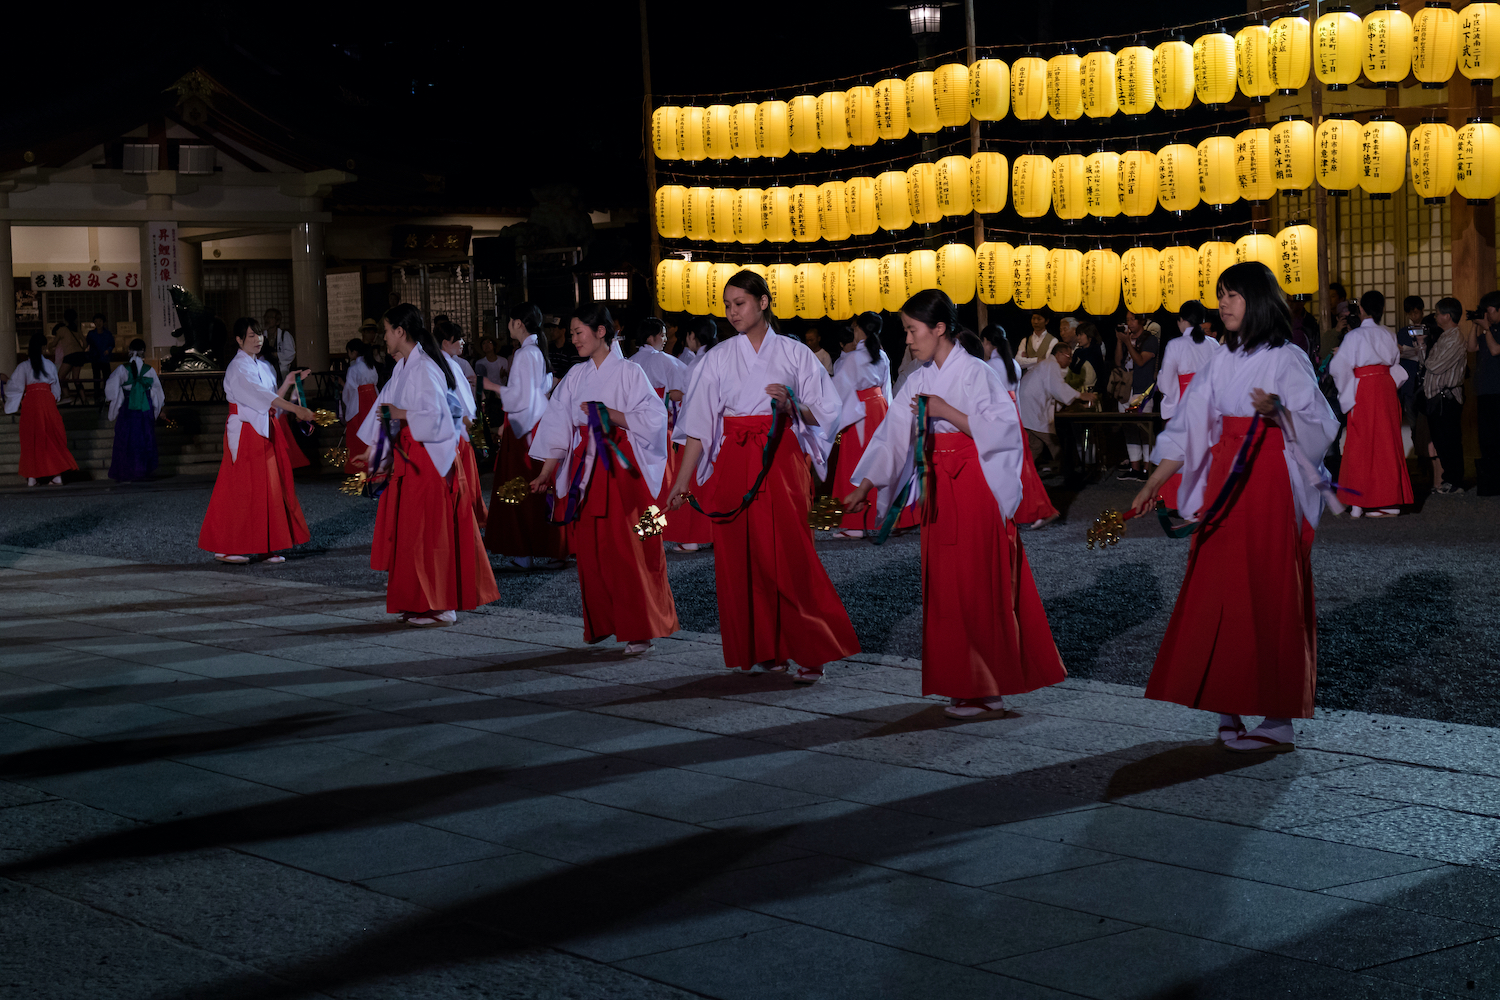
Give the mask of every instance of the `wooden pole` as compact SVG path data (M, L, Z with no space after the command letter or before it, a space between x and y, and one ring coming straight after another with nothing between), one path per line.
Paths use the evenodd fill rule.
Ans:
M965 8L968 64L971 68L977 60L976 29L974 0L965 0ZM973 214L973 245L976 250L986 240L982 215L977 210ZM971 157L980 152L980 124L978 120L971 117L970 126L970 147ZM976 291L975 301L976 305L977 324L981 332L988 324L988 307L978 296Z
M1314 224L1318 238L1318 320L1320 328L1321 354L1326 357L1337 345L1337 340L1332 335L1332 315L1328 286L1331 279L1330 254L1334 251L1328 223L1328 194L1321 184L1315 183L1313 187L1314 209ZM1312 121L1313 129L1317 129L1322 124L1322 86L1314 75L1310 80ZM1309 18L1315 22L1319 15L1318 0L1313 0Z
M643 88L643 127L645 168L648 193L647 214L650 237L649 266L647 281L652 301L652 315L663 316L656 287L656 277L661 256L661 241L655 218L656 193L657 189L654 149L651 137L651 120L653 100L647 10L647 0L639 0L640 33Z

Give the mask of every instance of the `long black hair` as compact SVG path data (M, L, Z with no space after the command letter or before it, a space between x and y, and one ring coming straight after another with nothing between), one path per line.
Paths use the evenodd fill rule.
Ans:
M762 311L763 318L769 328L776 333L781 333L781 327L773 312L769 287L764 279L754 271L740 269L726 281L726 288L731 287L738 288L746 292L759 302L761 298L766 298L766 305Z
M45 334L38 331L32 335L28 343L28 355L34 378L41 379L44 375L44 368L43 361L47 338Z
M1264 344L1276 348L1284 346L1291 338L1291 316L1286 298L1269 267L1259 261L1245 261L1228 267L1220 276L1218 290L1220 297L1228 290L1238 294L1245 300L1245 310L1240 329L1236 331L1224 330L1226 346L1232 351L1243 349L1247 354Z
M883 320L879 313L872 311L866 311L856 316L853 321L865 334L864 344L872 362L879 363L882 353L882 344L880 335L883 329Z
M417 344L442 373L449 390L456 390L457 384L451 367L444 359L440 346L434 333L426 328L424 319L420 309L409 303L400 303L387 311L383 318L394 329L401 329L410 340Z
M687 332L691 333L700 345L700 349L711 348L717 344L719 332L715 319L708 317L693 317L687 325Z
M580 305L572 311L571 317L579 320L591 330L605 329L605 343L611 343L615 338L614 321L606 305L601 302L588 302Z
M356 338L349 341L346 346L346 351L354 351L358 353L360 359L373 368L373 345L360 338Z
M552 370L548 349L542 327L543 317L541 310L534 304L528 301L511 307L509 311L509 319L521 322L529 335L538 337L538 347L542 355L544 370L550 374Z
M939 289L925 289L910 297L902 307L900 312L933 329L940 323L945 325L944 337L956 343L958 330L956 307L948 295Z
M259 321L251 317L240 317L235 322L233 326L233 336L237 344L241 345L244 338L249 332L254 331L258 332L258 325Z
M636 346L644 346L648 340L657 336L663 336L666 332L666 324L660 317L650 316L640 321L637 325L635 331Z
M984 353L982 344L978 335L966 327L960 326L957 333L957 342L969 354L982 361L984 360Z
M1194 343L1201 344L1205 341L1206 335L1201 327L1207 312L1199 300L1188 300L1183 303L1178 312L1178 318L1189 323L1192 327L1191 334Z
M1006 379L1009 384L1015 385L1017 380L1011 347L1006 332L1003 327L997 324L988 324L980 334L982 340L992 346L996 355L1002 359Z

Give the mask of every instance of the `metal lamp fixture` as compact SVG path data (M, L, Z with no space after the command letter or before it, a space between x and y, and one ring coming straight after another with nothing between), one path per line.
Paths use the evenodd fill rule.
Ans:
M941 17L942 3L926 3L924 4L911 4L907 7L910 19L912 35L931 34L939 33L941 27Z

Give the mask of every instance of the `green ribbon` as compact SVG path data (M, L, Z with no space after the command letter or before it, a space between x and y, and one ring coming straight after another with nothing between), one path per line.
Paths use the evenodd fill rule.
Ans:
M907 500L913 485L916 485L916 502L922 502L928 470L926 451L927 425L927 397L920 394L917 398L916 434L913 476L904 484L889 508L877 532L870 541L873 545L882 545L887 540L901 514L907 505Z

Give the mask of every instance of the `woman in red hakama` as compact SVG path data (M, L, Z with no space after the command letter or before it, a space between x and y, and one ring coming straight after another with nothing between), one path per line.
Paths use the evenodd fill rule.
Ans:
M27 479L29 486L35 487L39 480L48 479L51 485L62 485L62 472L79 468L67 446L66 431L57 407L60 396L60 385L55 364L45 357L46 336L37 332L30 338L27 362L17 367L5 389L5 412L9 414L20 412L20 445L19 474Z
M364 470L364 454L367 446L359 439L359 431L374 404L378 394L378 373L373 363L373 346L357 338L348 342L347 353L349 360L341 401L346 428L345 435L346 458L343 471L350 475Z
M1022 500L1011 520L1016 524L1038 529L1056 520L1060 515L1051 501L1035 465L1035 461L1029 447L1024 450L1022 469ZM999 374L1013 403L1016 403L1018 416L1017 390L1021 376L1020 366L1015 362L1004 329L992 323L981 334L986 363Z
M837 444L837 457L832 489L835 496L849 479L878 427L888 411L891 389L889 360L881 346L882 319L878 313L866 312L856 317L842 335L845 339L834 367L832 382L840 400L840 413L835 422L833 443ZM836 536L857 538L878 527L869 509L858 512L845 511ZM908 524L915 524L915 508L907 508Z
M1339 430L1337 421L1320 391L1307 355L1291 343L1291 313L1270 269L1258 262L1244 262L1225 270L1219 282L1220 311L1227 333L1225 349L1194 380L1194 386L1157 442L1157 468L1134 501L1137 515L1149 514L1166 479L1181 471L1180 510L1203 522L1193 534L1187 570L1146 690L1146 697L1220 712L1219 741L1236 752L1279 752L1294 749L1292 719L1312 717L1316 682L1316 616L1309 554L1326 487L1321 458ZM1238 483L1230 484L1232 469L1258 418ZM1263 723L1247 734L1242 715L1264 715Z
M861 510L877 487L877 510L887 511L905 485L909 491L920 488L923 625L923 693L949 697L946 714L963 719L1004 711L1003 697L1058 683L1067 677L1017 532L1014 512L1022 502L1023 456L1029 452L1016 405L998 372L956 344L956 308L942 291L926 290L910 298L900 313L914 357L925 363L905 380L893 406L893 413L879 429L850 481L858 484L845 500L846 506ZM926 449L927 475L915 481L915 435ZM926 398L929 431L915 426L918 397Z
M456 622L457 612L495 601L499 595L474 513L474 485L458 460L462 406L458 384L432 333L425 329L421 312L404 302L388 311L384 317L387 348L399 361L379 400L399 428L397 449L386 445L380 463L390 460L388 484L380 496L371 555L372 568L387 573L387 610L415 627L441 627ZM367 459L372 462L381 430L378 408L360 429L360 439L368 445Z
M713 540L713 522L703 514L689 505L669 511L671 489L682 463L682 446L673 445L664 481L663 495L658 504L667 514L668 522L663 534L664 540L690 552L711 544ZM716 344L718 337L717 324L710 317L697 317L683 325L684 338L691 334L689 349L696 352L692 355L695 361ZM699 482L695 469L690 488L695 495L711 493L711 486ZM690 376L692 365L683 365L683 391ZM660 339L665 343L664 331Z
M266 563L283 564L285 556L271 554L310 541L310 533L295 493L289 452L297 449L276 430L283 412L298 420L312 420L313 412L284 398L298 373L290 372L278 387L271 364L258 358L262 337L252 318L236 320L234 335L239 349L225 371L224 389L229 408L221 466L200 533L197 547L213 553L219 562L245 564L251 555L266 555Z
M1181 335L1167 342L1162 353L1163 360L1158 376L1158 385L1161 393L1160 412L1164 420L1170 420L1176 413L1185 392L1197 373L1206 369L1222 346L1202 329L1207 312L1198 300L1187 300L1179 310L1177 324ZM1161 498L1168 509L1178 510L1181 476L1179 472L1168 479L1162 489Z
M746 269L731 276L723 293L728 322L739 332L697 359L673 438L685 446L670 502L675 510L688 502L690 475L712 476L700 503L708 511L730 515L714 520L715 574L725 664L728 669L781 671L794 659L798 665L793 680L806 684L822 678L824 664L857 653L859 646L847 614L816 553L807 519L811 503L810 460L824 471L827 443L817 428L836 419L839 404L826 371L806 345L776 333L766 281ZM742 509L743 498L754 486L773 422L773 406L787 416L772 446L770 468L758 491ZM796 393L795 405L786 388Z
M626 656L650 651L653 638L670 635L680 628L667 576L664 546L660 534L642 535L636 531L646 508L653 505L667 461L666 413L643 368L623 357L614 343L613 322L605 305L592 302L576 309L570 322L570 336L583 361L572 368L555 390L534 436L531 456L544 462L530 488L542 494L555 485L554 517L572 517L569 542L577 558L586 642L595 643L613 635L626 644ZM590 404L603 405L610 427L591 425Z
M1401 435L1401 409L1396 389L1407 380L1393 333L1378 324L1384 309L1384 294L1374 290L1361 296L1360 308L1367 318L1344 337L1327 368L1338 389L1340 404L1348 419L1339 473L1339 500L1351 507L1351 516L1398 516L1400 506L1413 503L1414 499L1405 458L1406 447Z

